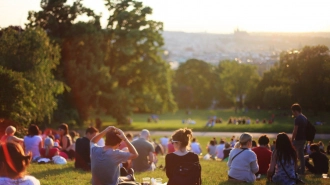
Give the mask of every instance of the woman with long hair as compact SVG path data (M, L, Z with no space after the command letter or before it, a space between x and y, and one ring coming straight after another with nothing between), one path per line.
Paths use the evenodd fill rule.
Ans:
M274 150L270 164L270 166L267 172L267 178L272 181L276 183L280 183L286 185L291 185L296 184L295 180L296 176L295 174L295 170L297 166L297 155L296 151L293 146L292 143L286 133L282 132L277 135L276 142L275 150Z
M252 135L251 135L247 133L244 133L240 136L239 141L235 145L234 149L232 149L229 155L228 163L227 164L229 168L228 176L228 180L230 181L237 182L248 182L250 183L255 181L256 179L255 173L257 173L259 169L259 167L257 161L257 157L255 153L251 150L252 146Z
M192 137L192 133L191 129L180 129L175 131L171 138L175 151L175 152L166 155L165 160L166 170L166 174L168 178L168 185L179 185L186 184L201 185L201 167L200 167L198 155L188 151L188 146L190 145L190 141ZM181 173L186 173L186 175L182 175Z
M72 139L70 135L69 134L69 129L67 124L63 123L58 127L58 132L60 136L60 144L59 142L61 149L61 151L65 153L70 157L68 158L72 158L75 156L70 155L70 152L68 150L70 146L71 144L72 146Z
M31 160L31 155L25 155L23 150L21 146L18 144L13 142L10 142L6 143L2 143L0 146L0 184L13 185L40 185L40 184L39 180L32 176L26 175L26 170Z
M28 133L27 136L24 137L24 141L23 143L25 151L25 154L27 154L30 152L31 152L32 158L33 161L37 161L40 157L40 149L41 149L43 145L42 138L39 134L39 128L37 125L31 124L28 129Z

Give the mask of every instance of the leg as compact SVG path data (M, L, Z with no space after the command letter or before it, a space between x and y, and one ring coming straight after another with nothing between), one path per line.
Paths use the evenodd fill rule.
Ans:
M316 170L314 166L309 163L309 159L306 159L305 161L305 165L310 172L312 173L316 173Z
M305 163L304 152L304 148L305 140L300 140L302 141L298 140L300 141L294 141L294 146L296 150L299 162L300 162L300 166L298 172L300 174L304 174L305 170Z

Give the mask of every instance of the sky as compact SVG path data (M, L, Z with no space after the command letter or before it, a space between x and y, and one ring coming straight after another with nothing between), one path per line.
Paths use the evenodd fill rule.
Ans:
M250 32L330 32L330 0L233 0L141 0L145 6L150 6L153 10L153 14L147 18L154 20L164 22L164 30L169 31L198 32L217 33L232 33L236 28ZM0 27L6 27L10 25L20 25L23 27L27 20L28 11L32 10L36 11L41 10L40 5L40 0L0 0ZM109 13L104 5L105 0L83 0L84 5L103 15L101 22L102 26L106 26ZM73 0L68 0L69 4ZM85 20L82 16L80 19Z

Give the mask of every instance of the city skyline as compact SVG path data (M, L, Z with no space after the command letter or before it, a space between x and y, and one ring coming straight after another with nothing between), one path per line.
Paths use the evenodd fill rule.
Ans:
M330 21L326 19L330 17L330 13L327 9L330 5L330 1L320 0L311 1L303 0L298 1L296 0L287 1L283 0L274 1L252 0L247 1L237 0L226 1L214 0L199 1L195 0L182 0L178 1L172 0L141 0L145 6L150 6L153 10L153 14L147 18L163 22L165 31L201 32L214 33L232 33L234 29L238 28L250 32L330 32ZM28 11L31 10L37 11L41 10L40 5L40 0L31 0L27 1L19 0L0 0L0 27L6 27L10 25L19 25L23 27L27 20ZM102 17L101 21L102 27L106 26L107 20L110 15L105 6L103 0L84 0L82 4L92 9L98 14L102 13ZM80 17L79 20L87 21L85 17ZM72 3L72 0L68 0L68 3Z

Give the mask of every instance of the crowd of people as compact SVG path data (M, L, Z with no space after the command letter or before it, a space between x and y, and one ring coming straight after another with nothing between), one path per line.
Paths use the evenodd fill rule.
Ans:
M163 136L159 141L151 139L149 130L143 129L138 136L127 133L113 126L109 126L100 132L96 127L88 127L85 132L85 136L81 137L75 132L69 132L68 124L60 124L56 133L50 130L41 134L38 126L31 124L26 137L20 138L14 136L16 129L12 126L7 127L5 134L1 139L0 154L0 184L17 184L21 185L30 184L36 185L40 184L39 180L26 174L26 169L30 162L42 163L46 159L52 160L56 157L60 157L66 160L74 160L75 167L92 173L92 185L107 184L115 185L130 181L136 181L134 173L156 170L159 155L165 155L165 164L164 169L168 178L168 185L197 184L202 184L201 172L202 168L199 162L202 151L202 148L190 129L181 128L175 131L171 137ZM316 143L309 142L305 145L306 141L304 123L308 120L301 112L301 107L297 104L292 105L292 111L295 116L295 124L291 138L285 133L279 133L271 146L267 135L261 135L256 143L250 133L242 133L239 138L232 137L229 142L221 139L217 143L216 137L212 139L206 147L208 158L227 162L228 170L228 180L232 182L253 182L263 176L274 182L287 185L296 184L298 177L295 173L304 174L306 168L312 174L327 174L329 158L325 155L330 153L330 142L326 149L322 142Z

